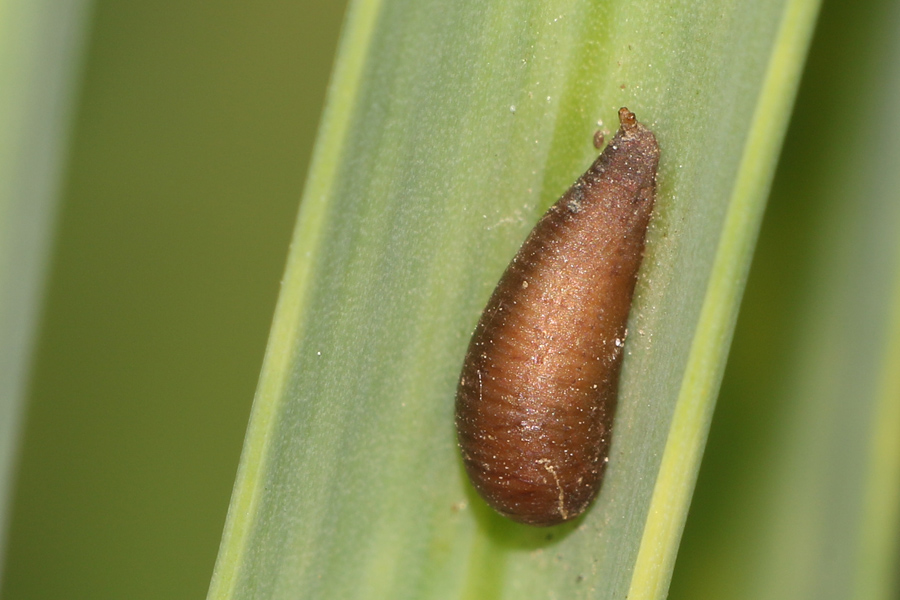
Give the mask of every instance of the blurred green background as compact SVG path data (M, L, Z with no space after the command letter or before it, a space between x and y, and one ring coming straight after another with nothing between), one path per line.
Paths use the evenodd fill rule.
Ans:
M98 1L94 3L56 232L34 365L9 532L2 597L9 600L29 598L205 598L217 551L249 412L344 11L344 2L318 0L227 3L180 0Z
M206 594L218 544L345 4L320 0L221 3L181 0L115 2L96 0L93 12L31 383L1 594L7 600L38 598L201 598ZM839 210L819 204L821 166L840 159L838 134L853 129L842 121L857 92L872 83L873 61L884 35L874 35L890 1L826 0L764 226L673 585L673 597L692 597L718 574L727 583L741 580L742 556L728 553L728 534L741 538L740 511L758 510L751 490L774 458L767 449L787 407L777 405L794 349L781 344L802 319L811 254L828 231L816 216Z
M898 369L881 361L892 332L889 321L899 267L896 242L900 223L900 178L887 170L900 168L897 139L898 63L900 56L900 5L892 0L824 0L768 204L670 590L672 600L708 598L882 598L865 582L852 582L852 574L873 579L880 566L860 552L856 528L864 528L864 490L867 465L858 461L873 437L879 415L874 402L882 369ZM900 590L900 531L886 532L895 539L892 556L883 557L894 573L893 598ZM894 472L882 476L896 482ZM853 564L869 559L870 565Z

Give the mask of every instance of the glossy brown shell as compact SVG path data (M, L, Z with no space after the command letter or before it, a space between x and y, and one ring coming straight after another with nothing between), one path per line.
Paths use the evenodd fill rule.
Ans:
M456 426L464 464L475 488L494 510L516 521L541 526L556 524L579 516L597 496L608 457L627 320L654 201L659 151L655 136L624 107L619 112L621 127L599 158L540 220L508 267L486 307L472 337L461 374L456 401Z

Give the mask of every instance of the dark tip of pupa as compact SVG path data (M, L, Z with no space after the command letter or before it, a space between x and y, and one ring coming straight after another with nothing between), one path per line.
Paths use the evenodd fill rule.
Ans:
M630 111L625 107L620 108L618 113L621 125L623 129L629 130L635 127L637 123L637 121L634 113Z

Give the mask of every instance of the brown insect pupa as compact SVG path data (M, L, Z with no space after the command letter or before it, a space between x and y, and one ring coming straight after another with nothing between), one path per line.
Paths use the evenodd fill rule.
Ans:
M655 197L659 149L655 137L627 108L619 109L620 128L612 141L587 171L542 217L506 270L480 318L467 351L456 398L456 427L464 464L475 488L493 509L515 521L540 526L555 525L579 516L597 495L608 458L627 320Z

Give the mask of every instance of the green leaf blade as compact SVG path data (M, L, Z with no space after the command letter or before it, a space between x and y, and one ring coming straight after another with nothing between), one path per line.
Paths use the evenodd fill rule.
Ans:
M337 80L324 126L316 163L295 240L210 598L279 597L365 598L622 597L631 588L645 524L723 228L763 93L774 95L774 105L790 106L792 85L763 88L786 5L776 1L751 9L735 2L669 5L664 11L649 3L600 4L574 0L553 3L385 2L375 11L360 1L352 10L337 73L347 61L358 66L359 79ZM494 284L535 220L593 160L591 136L599 121L613 131L619 106L628 106L657 133L663 150L658 207L632 315L610 469L599 499L583 520L546 531L509 523L488 510L467 485L457 453L453 428L453 395L467 339ZM693 443L702 443L715 394L758 220L739 223L743 244L724 259L735 265L724 312L715 317L721 332L711 353ZM682 495L672 531L661 541L673 557L691 483L662 493ZM767 142L761 171L773 170L781 133L776 126L759 133ZM761 213L765 184L747 193L755 215ZM646 597L664 596L670 562ZM805 46L800 34L788 59L797 71ZM697 447L683 468L690 479L701 456ZM808 31L817 4L804 2ZM372 36L354 37L359 26Z

